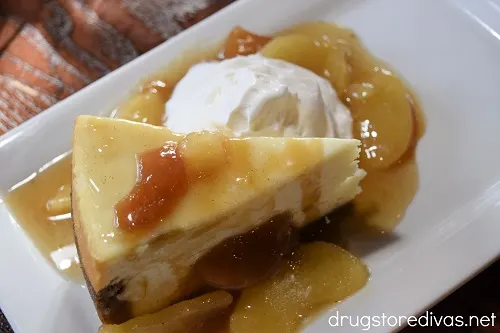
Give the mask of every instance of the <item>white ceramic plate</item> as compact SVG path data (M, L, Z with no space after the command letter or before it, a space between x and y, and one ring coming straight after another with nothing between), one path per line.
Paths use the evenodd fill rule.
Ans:
M421 178L419 192L391 241L384 244L359 244L359 250L372 272L372 278L366 288L336 308L343 315L411 315L423 311L476 273L500 254L500 157L498 153L500 113L498 109L500 102L500 0L241 0L88 87L0 138L0 191L4 192L48 161L69 148L73 121L78 114L99 114L112 109L140 79L162 67L183 50L198 43L205 44L222 39L234 25L240 25L260 33L270 33L300 21L323 19L341 23L354 28L371 51L389 63L408 80L422 101L427 120L427 131L418 148L417 155ZM96 332L99 324L94 308L86 290L60 278L43 259L0 201L0 305L17 333L83 333ZM326 313L307 328L306 332L331 332ZM373 332L391 331L392 327L372 327ZM336 331L355 331L353 327L336 328Z

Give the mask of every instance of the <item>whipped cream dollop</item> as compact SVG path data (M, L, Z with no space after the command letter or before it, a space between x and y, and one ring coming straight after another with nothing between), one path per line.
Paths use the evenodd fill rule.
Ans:
M204 130L217 130L228 131L235 136L267 136L352 138L352 119L349 111L338 98L335 91L327 80L308 70L285 61L267 58L257 54L248 56L242 56L218 62L205 62L193 66L175 88L171 97L165 106L164 125L176 133L187 133Z

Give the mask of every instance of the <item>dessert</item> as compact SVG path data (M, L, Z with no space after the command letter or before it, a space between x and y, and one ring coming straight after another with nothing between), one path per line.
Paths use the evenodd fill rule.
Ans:
M165 128L106 118L80 116L75 123L73 150L73 169L72 204L75 233L81 262L91 292L102 320L109 323L119 323L139 315L150 313L198 291L201 285L194 268L197 261L225 240L248 232L284 213L288 216L291 228L298 229L354 198L359 192L358 184L365 173L357 167L359 141L354 139L316 138L273 138L267 137L231 138L215 133L203 132L180 136Z
M229 294L219 291L176 304L154 314L139 317L119 325L103 325L99 333L208 333L243 333L266 332L294 333L303 320L304 314L309 315L319 306L340 301L354 293L365 285L369 274L367 268L358 259L338 246L323 242L315 242L302 245L287 260L273 277L244 290L241 294L233 309L228 305L230 301Z
M130 332L165 332L164 324L169 323L167 332L184 332L183 328L171 324L173 315L199 308L201 314L184 317L194 321L184 328L203 333L294 332L315 312L356 292L368 281L368 271L361 261L346 251L352 238L375 237L394 228L403 217L418 188L418 169L414 159L416 145L425 130L419 104L408 85L388 66L370 54L353 31L326 22L310 22L295 26L270 36L259 36L236 26L221 49L189 52L146 81L112 113L111 117L130 121L83 117L76 126L79 133L85 133L81 124L100 124L109 131L114 127L127 128L127 135L102 135L89 131L75 139L75 173L86 186L73 186L73 197L98 198L99 206L74 204L72 215L69 197L70 158L60 158L40 169L39 173L13 189L6 198L21 225L34 237L42 252L62 270L80 265L80 259L103 321L123 324L102 327L102 332ZM308 185L296 186L295 198L281 206L291 210L275 215L271 206L264 203L277 191L271 180L288 182L294 173L281 172L289 167L277 153L265 152L270 142L324 142L339 142L339 148L358 140L360 144L359 167L369 173L339 170L337 165L327 168L341 180L349 175L363 190L357 197L357 185L346 182L346 187L330 186L329 200L321 208L321 197ZM221 168L231 170L219 140L234 145L259 142L260 151L256 160L270 159L281 168L257 169L276 175L261 183L267 191L265 196L243 177L234 177L234 172L220 172ZM175 217L184 203L185 214L202 224L213 222L215 212L224 208L245 211L244 200L261 203L239 227L227 229L225 224L203 229L191 242L185 221ZM290 154L305 147L287 151L300 165L328 163L336 155L320 154L309 146L305 154ZM185 156L185 169L165 161L150 165L144 162L162 153L166 156ZM232 181L236 195L228 196L226 206L212 203L215 193ZM162 264L146 270L154 257L155 249L162 249L172 236L177 240L162 256ZM149 184L143 175L161 168L169 169L159 180ZM201 205L193 202L192 189L209 188ZM71 259L74 250L71 216L74 220L81 255ZM182 264L163 270L163 259L174 256L182 257ZM97 173L113 186L95 183L95 175L88 161L98 162ZM347 187L353 189L337 210L334 199ZM209 296L214 289L229 291L234 298ZM214 308L201 306L205 299L222 300ZM116 155L109 151L115 140L123 144ZM248 160L248 150L234 150L241 160ZM93 151L88 146L90 138L102 144ZM160 199L165 195L171 199L170 189L176 193L167 205ZM81 160L82 151L92 152L93 158ZM123 167L117 156L129 154ZM219 237L201 241L215 230ZM306 178L314 179L311 173L295 170ZM169 233L168 225L178 227L178 233ZM106 218L93 218L106 208ZM211 317L213 308L222 310L219 316ZM310 200L300 204L297 193ZM164 141L167 136L177 138L168 144ZM250 168L251 162L244 162L242 167ZM25 198L32 204L27 210ZM358 156L352 152L351 163ZM159 292L150 291L160 285Z

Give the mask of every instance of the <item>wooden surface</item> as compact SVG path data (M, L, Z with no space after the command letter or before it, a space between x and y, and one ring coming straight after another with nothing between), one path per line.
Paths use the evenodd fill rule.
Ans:
M0 135L75 92L99 77L106 74L162 42L169 37L197 22L234 0L109 0L104 1L90 0L60 0L44 2L40 0L0 0ZM436 306L431 310L436 316L457 315L490 315L494 312L500 316L500 261L499 261ZM494 327L484 328L457 328L430 327L407 328L403 332L500 332L500 324ZM0 333L13 332L0 310ZM164 24L151 25L159 20ZM143 7L144 3L154 4ZM65 20L71 24L64 25Z

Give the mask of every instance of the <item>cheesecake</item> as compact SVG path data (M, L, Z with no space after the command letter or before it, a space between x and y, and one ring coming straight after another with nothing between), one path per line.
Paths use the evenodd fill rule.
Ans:
M182 135L174 133L166 128L123 120L80 115L76 120L73 139L72 176L72 208L76 245L88 287L101 319L105 323L118 324L141 315L155 312L171 304L190 298L204 288L204 282L194 268L197 262L213 249L229 238L244 234L264 224L280 214L286 213L295 228L300 228L353 199L360 191L359 183L366 173L358 168L359 141L354 139L318 138L284 138L262 137L233 138L217 132L199 132Z

